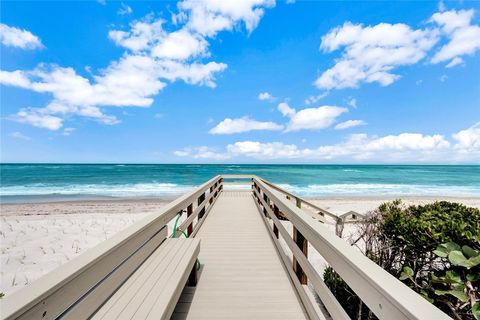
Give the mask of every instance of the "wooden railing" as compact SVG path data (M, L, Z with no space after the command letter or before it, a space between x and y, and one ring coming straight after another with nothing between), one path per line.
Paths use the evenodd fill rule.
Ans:
M59 318L80 319L87 318L97 310L110 296L146 259L165 239L168 235L167 224L179 214L185 211L189 217L178 228L191 236L197 232L222 189L222 176L216 176L196 189L184 195L163 207L156 213L151 214L93 248L87 251L25 287L0 300L0 319L54 319Z
M447 315L416 293L336 235L301 209L301 204L298 200L295 204L286 199L284 194L270 184L257 177L252 176L252 189L259 210L264 213L265 222L297 289L302 300L308 299L304 285L310 282L330 315L334 319L349 319L347 314L328 288L316 269L312 265L308 259L308 243L314 248L343 279L379 319L450 319ZM293 227L291 236L279 219L280 213L290 221ZM311 318L323 318L316 308L309 307L308 300L305 307ZM289 259L279 240L280 236L291 251L293 259Z

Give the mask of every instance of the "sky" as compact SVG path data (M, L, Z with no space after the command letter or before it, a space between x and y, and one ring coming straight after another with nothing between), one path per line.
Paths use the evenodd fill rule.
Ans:
M291 1L257 0L231 1L220 0L146 1L1 1L0 50L1 162L216 163L305 163L480 164L480 2L476 1L354 1Z

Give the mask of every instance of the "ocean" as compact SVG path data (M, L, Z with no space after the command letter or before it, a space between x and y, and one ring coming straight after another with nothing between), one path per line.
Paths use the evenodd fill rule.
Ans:
M237 165L227 164L223 165L185 164L0 164L0 202L5 203L57 201L66 200L132 198L173 198L194 188L217 174L255 174L277 184L293 193L306 197L378 196L443 196L480 197L480 166L432 165L255 165Z

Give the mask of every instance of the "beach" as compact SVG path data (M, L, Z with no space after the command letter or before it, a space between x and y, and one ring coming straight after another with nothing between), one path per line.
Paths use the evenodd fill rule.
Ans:
M172 199L128 199L118 200L68 201L63 202L37 203L2 204L0 208L1 252L0 258L1 264L1 272L0 291L8 295L91 248L137 221L150 214L161 212L161 208ZM377 207L383 202L395 199L395 197L360 197L309 198L311 202L335 214L339 215L351 210L361 213L365 213ZM469 206L480 208L480 197L404 197L404 204L424 204L438 200L456 201ZM321 268L323 264L323 259L311 251L310 259L314 265ZM334 222L328 219L326 224L334 233ZM344 231L346 237L354 231L348 228ZM172 231L172 222L168 229Z

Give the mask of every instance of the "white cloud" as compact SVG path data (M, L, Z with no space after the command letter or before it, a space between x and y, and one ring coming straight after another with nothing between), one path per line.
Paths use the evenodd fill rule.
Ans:
M170 82L181 80L188 84L215 87L215 75L225 70L227 65L218 61L202 62L203 58L209 57L207 37L211 37L223 30L230 30L242 21L249 32L254 29L263 13L263 7L271 7L275 3L271 1L253 0L238 2L211 0L207 1L185 1L178 4L179 14L186 20L176 30L168 31L163 28L165 20L157 19L151 14L141 20L132 22L128 30L111 30L107 36L117 44L127 50L122 56L94 74L90 69L91 79L81 76L72 68L41 64L33 70L0 71L0 84L14 86L38 92L51 94L54 99L44 108L23 108L12 118L18 121L53 130L59 130L65 119L75 115L91 118L106 124L120 123L114 116L105 115L101 108L110 107L148 107L152 105L154 97ZM207 14L205 22L218 22L225 19L228 23L223 26L219 24L207 26L210 30L204 34L195 28L201 26L202 14Z
M214 148L212 148L204 146L200 146L200 147L191 148L187 148L180 150L174 151L174 155L178 156L179 157L187 157L195 159L199 159L220 160L225 160L230 158L230 155L219 153L216 152Z
M64 128L62 134L62 135L67 136L71 135L76 129L75 128L67 127L68 128Z
M29 31L20 29L15 27L12 27L2 23L0 23L0 41L3 45L13 47L24 49L31 49L42 48L43 46L39 38L33 34Z
M207 55L208 42L203 38L196 35L192 34L185 30L180 30L169 34L159 43L152 49L152 55L159 58L163 58L179 60L184 60L192 57L203 56Z
M480 122L478 122L469 128L460 131L454 134L453 137L457 142L455 145L455 148L462 149L466 151L476 151L480 153Z
M264 101L262 100L267 100L271 101L275 100L275 98L271 93L267 92L261 92L260 94L259 92L258 99Z
M357 108L357 100L354 98L350 98L347 100L347 104L353 108Z
M17 113L14 117L15 120L21 123L27 123L36 127L43 128L50 130L57 130L61 128L63 124L63 119L58 117L49 115L47 114L43 114L36 110L23 109Z
M306 105L310 105L315 103L327 96L328 96L329 92L327 91L315 96L310 96L304 101Z
M337 61L335 65L321 74L315 82L317 87L323 89L331 89L354 88L364 82L369 83L376 82L383 86L388 86L401 77L400 75L392 73L395 68L416 63L422 59L438 40L438 32L434 30L413 30L407 25L399 23L395 24L383 23L372 26L366 26L346 22L343 26L337 27L328 32L322 39L320 49L327 53L344 48L342 55Z
M471 25L471 21L475 13L473 9L468 10L453 10L436 13L432 16L430 20L438 25L443 33L451 40L437 51L431 60L432 63L438 63L450 60L450 61L447 67L452 67L462 63L463 61L459 56L468 55L473 55L476 51L480 49L480 25Z
M132 13L133 11L131 7L122 2L121 5L121 6L117 12L120 15L127 15Z
M347 120L347 121L337 124L335 127L336 130L341 130L353 127L365 125L367 124L365 121L361 120Z
M284 126L271 122L264 122L251 119L246 117L234 119L226 118L209 131L210 134L232 134L246 132L256 130L282 130Z
M301 148L294 144L287 144L280 142L238 141L226 146L224 152L213 152L212 157L216 159L228 159L241 157L252 158L261 160L290 159L315 160L353 159L357 161L376 160L381 162L410 161L419 162L437 161L443 159L451 144L440 135L424 135L416 133L404 133L397 135L391 135L382 137L370 136L363 134L353 134L346 141L332 145L325 145L314 148ZM206 159L212 151L206 147L195 149L182 150L174 153L178 156L188 156Z
M31 140L31 138L25 135L20 132L16 131L18 132L12 132L10 135L10 137L17 139L24 140L29 141L27 140Z
M448 78L448 76L444 74L442 76L441 75L439 79L441 82L445 82Z
M334 106L324 106L316 108L308 108L297 111L289 106L287 103L283 102L278 105L278 110L285 116L291 119L290 120L286 127L285 132L296 131L304 129L313 130L323 129L331 126L341 114L348 111L348 109Z
M446 8L445 4L443 0L440 0L438 4L438 11L442 12L446 10Z
M28 77L25 72L18 70L11 72L0 70L0 83L6 85L14 86L22 88L30 88L31 84L31 83Z
M447 68L451 68L453 67L464 63L464 60L462 58L456 57L450 61L445 67Z
M264 13L264 8L270 8L275 6L275 0L251 0L235 1L213 0L183 0L177 5L180 10L180 15L177 15L175 19L180 20L188 19L186 26L191 30L204 36L213 37L219 32L225 30L231 30L237 25L242 22L249 33L255 29Z

